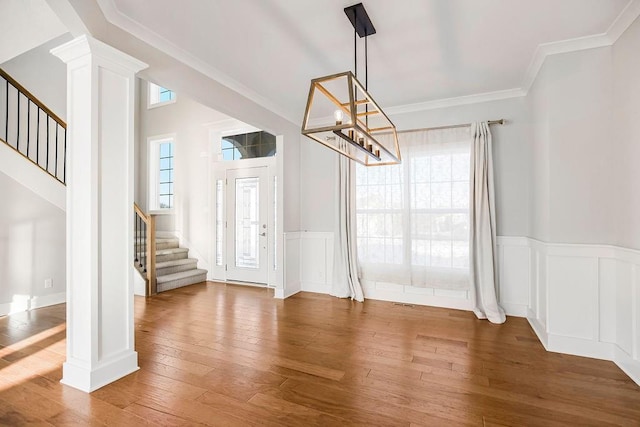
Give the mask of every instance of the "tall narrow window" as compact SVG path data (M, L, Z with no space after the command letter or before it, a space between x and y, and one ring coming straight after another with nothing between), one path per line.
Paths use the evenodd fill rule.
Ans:
M469 186L470 164L470 136L467 128L410 133L403 135L402 153L403 163L399 165L374 167L356 166L357 240L359 257L364 279L431 288L444 288L461 290L468 288L469 248Z
M216 265L221 266L223 265L223 242L224 232L223 213L224 205L223 207L224 198L223 187L224 189L223 180L219 179L216 182Z
M152 210L171 210L174 206L174 180L175 176L174 169L174 142L173 137L158 137L149 140L149 208Z
M164 142L159 144L159 173L158 204L160 209L171 209L174 205L174 181L174 169L173 142Z

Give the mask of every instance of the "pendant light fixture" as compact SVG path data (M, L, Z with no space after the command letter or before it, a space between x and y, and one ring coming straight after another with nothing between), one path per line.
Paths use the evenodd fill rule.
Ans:
M368 77L368 52L367 37L377 33L363 5L360 3L343 9L354 29L354 42L355 74L349 71L313 79L311 83L302 128L302 134L366 166L399 164L401 160L396 127L367 91ZM365 39L365 86L357 78L357 54L358 36Z

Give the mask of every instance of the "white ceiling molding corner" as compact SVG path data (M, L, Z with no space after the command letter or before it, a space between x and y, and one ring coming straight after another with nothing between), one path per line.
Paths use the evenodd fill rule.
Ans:
M106 18L109 22L154 47L164 52L212 79L245 97L266 109L297 125L301 119L283 110L277 105L231 77L180 48L171 42L145 26L122 13L113 2L113 0L96 0Z
M640 0L630 0L626 7L625 7L614 21L607 31L607 35L610 40L610 44L614 44L618 39L633 23L640 15Z
M384 109L390 115L395 115L436 109L452 107L480 103L520 97L525 96L526 92L519 88L502 90L478 94L449 98L424 102L395 106Z
M525 95L528 93L545 61L548 56L558 54L590 49L609 46L613 45L624 32L640 15L640 0L630 0L605 33L601 34L554 42L541 44L537 47L526 73L522 86Z

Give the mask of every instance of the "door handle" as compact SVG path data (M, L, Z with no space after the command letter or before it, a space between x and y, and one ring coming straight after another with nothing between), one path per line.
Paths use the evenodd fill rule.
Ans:
M264 233L260 233L260 236L266 236L266 232L262 232Z

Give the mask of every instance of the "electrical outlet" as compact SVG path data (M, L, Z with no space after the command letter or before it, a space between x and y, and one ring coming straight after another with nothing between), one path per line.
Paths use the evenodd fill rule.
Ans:
M50 278L46 279L45 278L44 287L45 288L52 288L52 279Z

